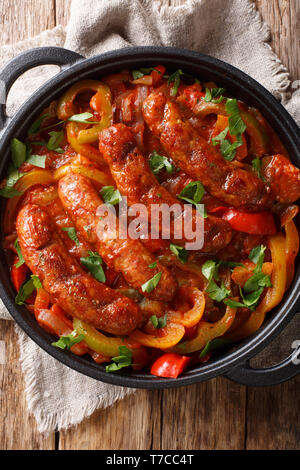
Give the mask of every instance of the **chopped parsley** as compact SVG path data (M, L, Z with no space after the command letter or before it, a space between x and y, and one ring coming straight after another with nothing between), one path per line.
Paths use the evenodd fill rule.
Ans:
M106 204L115 205L121 202L122 198L122 197L119 191L114 188L114 186L104 186L100 191L100 193L101 197Z
M101 256L97 253L95 253L91 251L88 252L88 257L84 257L80 258L81 263L86 267L93 276L96 279L100 282L105 283L106 279L106 278L102 265L103 262Z
M173 166L168 159L168 158L159 154L155 151L154 150L151 154L149 161L149 164L152 171L155 175L159 173L160 170L165 169L170 175L173 171Z
M84 335L80 334L81 335L77 335L77 333L74 329L74 331L68 335L64 336L61 336L57 342L53 342L51 345L61 349L65 349L69 350L72 346L84 340Z
M185 186L178 196L178 198L192 204L196 206L197 209L204 218L207 217L206 211L203 205L204 204L199 204L205 192L204 188L201 182L199 181L194 181Z
M25 281L24 282L21 286L15 298L15 300L16 304L20 305L24 305L26 299L30 297L30 296L34 291L36 289L42 288L42 284L40 280L37 276L31 274L30 278Z
M78 239L76 231L74 227L65 227L61 229L66 232L67 232L68 237L73 241L75 242L76 246L79 246L79 239Z
M184 247L171 243L170 245L170 249L173 254L184 264L187 262L188 258L188 253L186 249Z
M168 80L168 84L169 86L172 82L173 84L173 85L170 92L171 96L175 97L177 94L181 79L180 77L184 74L181 69L179 69L169 76Z
M142 292L151 293L157 286L161 278L162 274L162 272L158 272L160 273L155 274L152 278L147 281L141 286L142 290Z
M106 366L106 372L110 373L111 372L115 372L125 367L128 367L132 365L132 351L125 346L119 346L119 351L120 355L112 358L112 363Z
M167 314L166 314L162 317L157 317L156 315L152 315L150 318L150 320L153 325L156 329L159 329L165 327L167 324Z

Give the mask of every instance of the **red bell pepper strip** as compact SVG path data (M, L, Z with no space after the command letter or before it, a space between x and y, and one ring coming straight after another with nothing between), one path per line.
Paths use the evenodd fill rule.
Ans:
M152 79L152 84L153 86L157 86L159 83L163 81L163 77L166 71L166 69L164 66L160 65L157 65L151 73Z
M265 211L253 213L242 212L235 209L230 209L222 215L222 218L228 221L231 226L234 230L251 234L260 235L273 235L277 232L273 214L269 211Z
M13 264L11 270L11 278L14 286L17 292L18 292L21 286L25 281L29 274L29 268L24 264L17 268L15 265L19 260L18 256L15 256Z
M190 360L190 358L186 356L182 356L174 353L165 353L156 360L152 365L150 372L151 374L159 377L176 378L181 374L188 364Z

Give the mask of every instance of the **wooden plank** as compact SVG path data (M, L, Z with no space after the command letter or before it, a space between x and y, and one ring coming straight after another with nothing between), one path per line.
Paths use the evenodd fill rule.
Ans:
M55 10L56 25L61 24L65 26L68 24L68 19L69 21L71 2L73 0L56 0L56 12Z
M127 397L110 408L105 410L95 412L91 417L83 422L74 429L60 432L59 449L68 450L97 450L110 449L114 450L151 449L153 440L160 436L160 399L160 392L152 392L139 390L133 395Z
M300 59L300 37L299 33L300 15L300 2L297 0L256 0L257 7L266 23L270 26L272 38L271 45L278 56L290 72L291 78L293 80L299 79Z
M7 365L0 365L0 449L55 449L55 434L46 437L38 432L34 418L29 415L25 397L23 376L21 372L18 357L18 345L13 322L5 321L0 321L0 340L5 341L6 349ZM55 26L54 15L54 0L13 0L5 0L0 3L0 22L1 26L0 45L19 41L37 34L44 30Z
M217 378L204 383L188 387L164 391L162 403L162 434L161 449L191 450L220 449L233 450L244 449L245 435L246 387L238 385L223 378Z
M51 28L55 27L55 7L55 0L6 0L1 2L0 3L0 18L1 30L0 45L4 44L13 43L36 35L42 31Z
M246 449L284 450L300 449L300 403L299 399L300 381L300 375L292 380L278 386L267 388L257 388L249 387L248 392L247 421L247 430Z
M29 415L25 396L23 376L20 369L18 340L13 322L0 320L0 340L5 342L6 356L6 364L0 365L0 450L15 450L38 449L42 450L46 449L51 450L55 448L55 436L53 432L48 438L37 431L35 419Z

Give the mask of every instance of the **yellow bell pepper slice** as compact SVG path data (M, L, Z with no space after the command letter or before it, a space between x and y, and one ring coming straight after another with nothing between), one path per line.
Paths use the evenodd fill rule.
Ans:
M67 175L71 173L75 173L80 174L99 183L104 186L115 185L111 176L101 171L96 168L89 167L84 165L71 163L72 164L67 164L62 166L56 170L53 175L54 180L57 181Z
M293 220L290 220L284 227L286 235L286 261L289 268L287 271L287 275L286 288L289 287L294 277L294 262L299 250L299 236L298 231Z
M105 84L99 81L93 80L83 80L73 85L60 99L58 105L57 114L59 118L65 120L69 118L77 112L74 102L78 94L88 91L94 91L95 93L90 102L91 107L100 114L101 118L98 125L92 125L92 128L79 130L77 138L78 144L89 144L97 141L100 133L104 128L110 126L112 119L112 109L110 88Z
M158 336L147 334L139 330L135 330L129 337L129 339L137 342L144 346L156 348L161 349L166 349L171 347L177 344L182 338L184 336L185 330L184 326L178 323L168 323L164 328L165 336L158 337Z
M73 122L68 122L66 126L67 139L72 148L79 154L84 156L88 158L88 159L97 163L103 163L104 160L99 150L90 144L80 144L77 137L80 129L83 126L79 123Z
M249 336L258 330L264 321L266 313L268 312L278 305L282 299L286 289L287 272L286 259L286 243L285 238L280 232L272 236L269 236L268 241L268 245L271 251L273 268L271 276L272 287L268 288L264 297L254 312L250 316L246 322L238 329L231 333L225 336L227 340L238 341Z
M218 321L214 323L210 323L205 321L200 321L198 329L197 336L190 340L182 343L168 350L169 352L173 352L181 354L186 354L194 352L200 350L204 348L208 342L218 337L223 336L230 327L235 319L236 309L227 307L224 316Z
M84 335L84 340L90 349L98 353L108 357L114 357L119 356L119 346L127 346L125 340L118 337L108 337L101 333L93 327L78 319L74 318L73 322L73 326L78 335Z
M180 323L185 327L190 328L197 324L201 319L203 315L205 307L205 297L203 292L196 288L187 286L182 286L178 292L178 296L184 301L186 301L194 306L189 310L182 314L180 311L172 311L168 313L168 318L171 322Z

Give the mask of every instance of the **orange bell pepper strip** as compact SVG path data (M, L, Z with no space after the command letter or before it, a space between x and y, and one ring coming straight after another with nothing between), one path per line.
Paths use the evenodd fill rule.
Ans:
M197 335L192 339L179 344L169 350L169 352L172 352L180 354L186 354L201 350L205 347L208 342L218 337L223 336L232 324L235 318L236 313L236 309L227 307L224 316L218 321L214 323L210 323L205 321L200 321L198 328Z
M88 91L94 91L95 93L90 102L91 108L97 112L101 117L100 121L95 125L91 122L92 128L79 130L77 138L78 144L89 144L97 141L100 133L104 128L110 126L112 119L112 114L111 93L109 87L100 81L92 80L83 80L73 85L61 98L58 103L57 114L59 119L66 120L78 112L74 103L74 102L78 94Z
M50 298L48 293L42 288L37 290L38 291L34 307L35 316L40 326L47 331L52 334L58 337L66 336L72 333L73 329L72 321L67 318L63 310L59 306L55 304L49 309ZM73 353L77 355L83 355L88 352L88 348L86 344L82 341L69 348Z
M24 283L30 272L29 268L27 266L25 263L18 267L15 266L16 264L19 260L18 256L15 256L14 259L13 264L11 268L11 279L14 286L17 292L18 292L22 284Z
M268 238L268 246L271 252L273 269L271 276L272 287L267 288L265 295L255 311L250 316L246 322L237 330L225 336L227 340L238 341L249 336L258 330L264 321L266 313L268 312L278 305L282 299L286 289L287 272L286 255L286 242L284 236L280 233L277 234Z
M137 79L132 81L132 83L137 85L152 86L157 86L161 84L163 80L163 77L166 71L165 67L161 65L158 65L152 70L150 74L146 75L143 76Z
M290 220L284 227L286 235L286 262L288 267L287 272L286 289L290 286L294 276L294 262L299 250L299 236L298 231L293 220Z
M197 324L201 319L203 315L205 307L205 297L203 292L196 288L187 286L182 286L179 290L177 295L183 302L187 302L192 305L192 308L185 312L181 314L180 310L168 312L168 319L172 322L179 323L186 327L186 328L190 328Z

